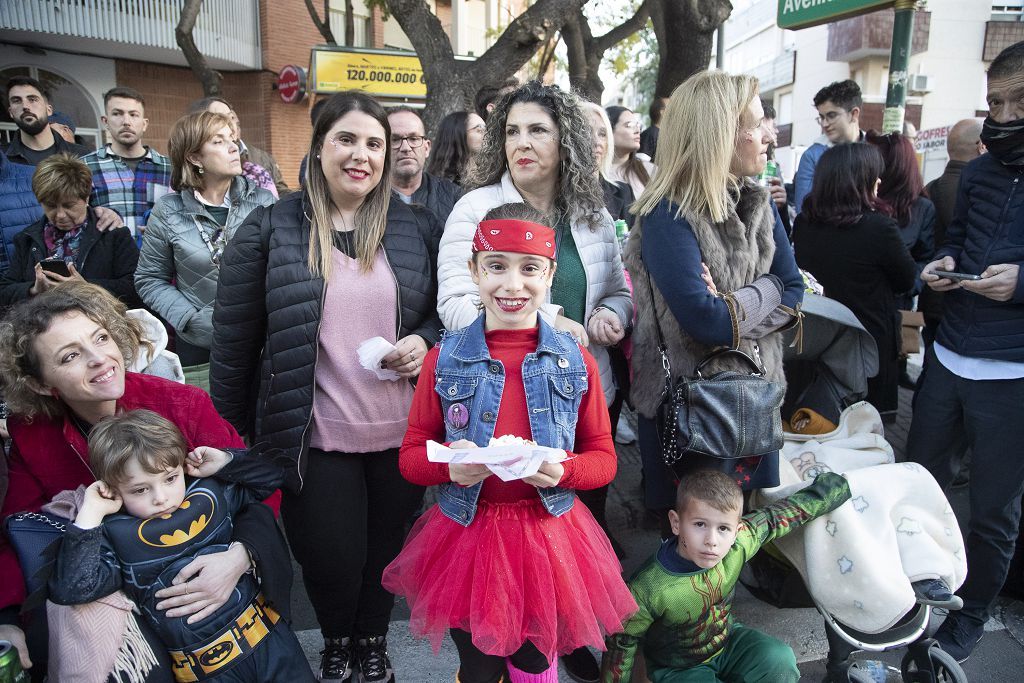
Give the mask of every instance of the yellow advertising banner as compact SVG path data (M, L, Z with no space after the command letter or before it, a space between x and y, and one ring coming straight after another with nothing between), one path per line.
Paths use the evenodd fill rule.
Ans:
M380 51L360 51L316 48L311 53L313 90L317 93L332 93L347 90L359 90L375 96L426 98L426 85L418 57L407 53Z

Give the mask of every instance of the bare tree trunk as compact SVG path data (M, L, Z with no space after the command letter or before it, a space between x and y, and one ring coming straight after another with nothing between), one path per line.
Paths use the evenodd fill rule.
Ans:
M731 15L732 5L728 0L659 0L651 5L651 18L658 41L660 61L655 90L655 97L668 97L676 87L694 73L707 69L710 61L714 32Z
M353 48L355 40L354 33L355 33L354 26L354 10L352 0L345 0L345 23L344 27L345 31L345 45ZM325 0L325 4L326 6L330 0Z
M213 96L221 94L222 77L220 73L209 67L204 56L199 50L193 39L192 34L203 0L185 0L179 20L175 30L176 41L183 53L193 73L202 85L205 96Z
M573 90L587 99L600 104L604 89L604 85L598 72L605 52L616 44L643 28L650 15L650 5L658 0L645 0L631 17L602 36L594 37L588 21L581 8L567 22L562 31L567 47L570 83Z
M500 84L531 59L538 49L553 37L569 16L579 10L586 0L538 0L510 24L490 49L474 61L455 60L452 45L439 20L424 0L386 0L387 7L409 38L421 62L427 87L427 100L423 118L428 134L432 134L440 120L448 113L462 109L471 110L476 91L486 84Z
M330 25L329 0L324 0L324 16L322 20L319 16L313 4L313 0L305 0L305 5L309 15L315 26L328 45L336 45L337 43Z

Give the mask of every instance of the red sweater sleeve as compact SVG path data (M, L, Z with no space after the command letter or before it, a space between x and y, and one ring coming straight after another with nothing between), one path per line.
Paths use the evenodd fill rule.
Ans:
M601 385L599 372L596 361L586 349L581 349L586 364L588 379L588 389L580 403L574 448L569 454L572 459L565 461L563 465L565 472L558 486L581 490L595 489L608 484L614 479L617 468L617 460L607 407Z
M443 419L441 401L434 388L434 380L439 348L435 346L427 354L416 386L408 420L408 428L400 448L399 468L403 477L413 484L428 486L451 482L447 464L429 462L426 453L426 440L433 440L440 443L445 441L446 431Z

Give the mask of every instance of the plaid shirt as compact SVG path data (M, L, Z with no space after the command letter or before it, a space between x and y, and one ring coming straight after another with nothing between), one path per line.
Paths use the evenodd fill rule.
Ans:
M129 166L106 145L82 158L92 173L93 189L88 203L92 206L103 206L116 210L122 217L134 236L144 232L149 212L159 197L170 192L171 168L170 160L151 148L146 147L147 153L139 162L134 173Z

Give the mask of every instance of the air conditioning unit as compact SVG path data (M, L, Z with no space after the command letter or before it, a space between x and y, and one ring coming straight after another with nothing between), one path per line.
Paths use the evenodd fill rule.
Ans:
M933 85L931 77L925 74L909 74L907 84L907 91L914 94L925 94L929 92L933 89Z

